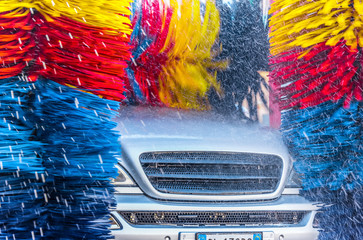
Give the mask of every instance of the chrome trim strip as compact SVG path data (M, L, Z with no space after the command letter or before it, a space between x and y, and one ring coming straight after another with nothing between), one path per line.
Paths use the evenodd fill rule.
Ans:
M144 195L115 195L117 205L114 211L263 211L296 211L297 209L300 211L312 211L320 209L318 205L313 205L312 203L300 196L292 195L282 195L279 199L272 201L250 202L188 202L166 201L152 199Z
M302 188L285 188L282 193L282 195L299 195L299 193L301 189Z
M143 193L140 188L136 187L116 187L114 188L115 190L115 194L143 194Z

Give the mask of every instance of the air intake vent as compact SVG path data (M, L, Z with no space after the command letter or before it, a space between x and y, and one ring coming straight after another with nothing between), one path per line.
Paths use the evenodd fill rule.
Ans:
M283 166L283 161L279 156L265 154L243 153L205 152L149 152L140 155L140 161L145 173L153 187L159 191L164 193L183 194L237 195L248 194L265 194L275 192L281 177Z
M135 225L161 225L184 226L192 225L203 226L213 225L220 226L235 226L258 225L292 225L300 223L307 212L303 211L255 211L233 212L192 212L172 211L150 212L141 212L137 211L133 212L127 211L128 212L119 211L120 215L129 223Z

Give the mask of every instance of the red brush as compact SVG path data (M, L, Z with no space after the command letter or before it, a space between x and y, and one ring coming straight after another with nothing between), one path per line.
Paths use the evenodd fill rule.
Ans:
M47 22L43 24L38 33L40 42L44 50L40 53L40 57L44 62L40 75L59 83L72 85L82 89L93 90L93 93L104 96L109 99L118 100L124 99L123 91L125 92L124 84L126 61L130 58L128 42L128 38L125 34L113 35L107 35L107 29L100 29L71 20L64 18L57 18L52 22Z
M273 70L270 74L270 79L280 87L280 93L281 99L280 104L282 109L295 107L304 108L317 105L330 100L337 101L343 98L345 99L345 107L349 106L350 101L354 98L360 101L362 100L362 80L357 73L361 61L358 49L353 49L349 47L342 41L335 46L326 46L324 42L315 46L306 54L302 55L304 50L298 49L283 53L271 59L270 62Z
M136 38L132 43L134 52L134 61L130 66L134 73L135 80L138 85L146 103L160 105L162 103L159 97L159 84L158 79L162 67L168 59L167 52L168 54L168 49L163 49L166 41L169 29L169 26L172 14L172 9L163 4L161 7L159 1L151 0L145 0L147 1L142 1L141 12L137 14L134 20L134 24L140 21L139 31Z
M0 15L0 22L2 29L0 29L0 56L2 64L0 70L0 78L6 78L16 76L21 73L25 73L31 81L36 81L39 76L49 79L64 85L71 85L78 88L86 90L110 99L119 101L125 98L124 92L128 90L124 87L126 62L130 57L128 41L129 36L120 33L116 35L111 29L100 28L88 25L63 17L54 18L53 21L46 21L43 16L38 13L33 14L24 11L23 16L15 17L9 13Z
M13 13L1 13L0 16L0 65L0 79L10 78L17 75L21 73L24 68L29 65L29 63L34 57L34 50L36 44L34 39L32 35L32 31L35 27L35 23L32 19L31 14L24 11L19 12L15 18Z

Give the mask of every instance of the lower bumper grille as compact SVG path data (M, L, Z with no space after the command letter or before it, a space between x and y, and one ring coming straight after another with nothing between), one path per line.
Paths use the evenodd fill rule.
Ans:
M155 225L186 226L190 225L195 226L207 226L211 225L216 226L230 226L261 225L292 225L300 223L303 218L308 212L304 211L254 211L232 212L193 212L171 211L150 212L130 211L119 211L120 215L130 224L135 225Z

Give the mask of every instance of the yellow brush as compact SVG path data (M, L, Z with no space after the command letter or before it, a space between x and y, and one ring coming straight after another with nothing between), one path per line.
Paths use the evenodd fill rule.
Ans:
M200 4L199 0L187 0L180 3L176 0L172 0L170 3L174 11L171 21L167 39L163 51L167 51L168 56L168 60L163 67L160 77L160 90L159 95L164 104L171 107L201 109L205 109L209 108L207 97L207 93L210 88L214 88L220 91L220 87L216 79L215 69L220 68L225 68L228 62L214 62L213 58L215 54L212 49L218 35L220 26L219 13L215 5L212 1L207 1L204 17L202 22Z
M357 0L334 0L320 1L282 0L273 3L270 10L270 14L275 14L270 18L271 35L271 54L276 55L283 52L288 51L295 47L309 48L325 41L327 46L335 46L340 40L345 40L347 45L355 48L363 46L363 19L363 4Z
M45 17L47 21L52 21L52 18L59 17L64 17L87 24L92 26L117 30L113 32L116 34L120 31L127 34L131 33L129 16L131 13L129 9L125 7L119 7L122 6L129 6L131 1L132 0L89 0L85 1L81 0L21 0L23 1L15 0L0 0L0 12L14 11L13 15L18 11L22 12L23 7L30 10L35 9Z

